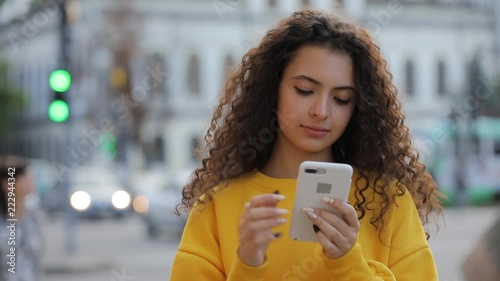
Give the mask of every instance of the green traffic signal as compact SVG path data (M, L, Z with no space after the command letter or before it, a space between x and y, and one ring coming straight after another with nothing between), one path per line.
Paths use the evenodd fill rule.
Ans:
M71 82L71 76L69 72L65 70L59 69L61 70L56 70L51 73L49 80L49 84L52 90L56 91L57 92L65 92L70 88Z
M106 156L112 159L116 157L117 152L116 147L116 142L117 142L116 138L113 134L109 133L105 133L100 136L100 141L99 139L101 150L104 154L104 156Z
M56 122L64 122L68 119L69 115L69 108L68 104L64 101L60 100L54 100L50 105L48 110L48 114L51 121Z

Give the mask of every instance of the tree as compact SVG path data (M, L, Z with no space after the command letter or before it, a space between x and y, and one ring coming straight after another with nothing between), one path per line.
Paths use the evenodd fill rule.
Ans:
M24 95L21 89L11 81L9 79L9 64L4 60L0 60L0 136L4 135L8 129L12 120L9 120L10 116L9 115L16 111L20 110L25 104L25 100Z

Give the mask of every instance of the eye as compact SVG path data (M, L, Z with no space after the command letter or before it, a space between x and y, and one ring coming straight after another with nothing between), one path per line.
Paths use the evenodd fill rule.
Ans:
M298 94L303 95L308 95L313 93L313 91L311 91L303 90L299 88L294 86L295 89Z
M334 97L334 100L340 105L346 105L352 100L348 99L341 99L337 97Z

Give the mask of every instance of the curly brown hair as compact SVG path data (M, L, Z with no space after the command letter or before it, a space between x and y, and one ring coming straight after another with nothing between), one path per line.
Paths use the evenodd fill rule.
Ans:
M441 194L423 164L418 161L418 152L411 144L408 128L404 124L404 116L401 112L396 89L392 82L392 76L387 68L387 63L381 56L380 49L364 29L338 16L321 11L305 10L294 13L291 17L282 20L264 36L261 43L243 56L241 63L228 80L205 137L208 155L202 161L202 167L196 170L191 180L184 188L182 194L182 203L177 206L176 212L191 208L196 204L205 205L213 198L215 186L224 187L229 180L263 167L269 160L279 129L275 129L277 120L278 89L284 70L298 49L305 45L326 47L336 52L350 56L353 62L356 93L356 105L351 119L344 133L331 149L335 161L357 167L364 181L355 181L357 201L354 205L361 219L368 209L374 213L370 223L376 227L379 222L383 228L383 217L396 196L402 196L407 190L411 193L423 224L429 223L429 214L435 210L441 212ZM368 208L376 195L382 203L379 210ZM389 191L385 183L396 180L397 192ZM375 181L370 183L368 175L373 172L377 174ZM266 141L255 142L256 136ZM374 196L366 196L369 188Z

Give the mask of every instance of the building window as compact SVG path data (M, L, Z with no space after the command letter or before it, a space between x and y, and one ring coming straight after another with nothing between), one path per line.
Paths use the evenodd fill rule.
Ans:
M277 0L268 0L268 3L269 7L274 8L277 6Z
M311 6L310 0L301 0L301 7L304 8L310 8Z
M201 145L200 138L197 136L193 136L191 140L191 151L192 159L194 162L198 162L200 159L200 154L199 156Z
M193 55L190 56L188 64L188 87L189 93L195 95L199 95L200 89L200 72L199 61L197 56L193 54Z
M233 56L227 55L229 56L226 56L224 64L224 81L226 81L234 69L235 65L234 61L232 57Z
M415 92L415 87L414 89L415 82L414 84L415 75L414 64L412 60L407 60L405 64L405 83L407 90L408 95L413 96Z
M165 96L167 96L171 93L170 88L171 83L170 82L171 76L170 72L169 59L167 56L165 56L162 61L163 69L163 87L163 92Z
M443 96L446 92L446 70L445 65L443 61L439 61L437 65L437 88L438 94L439 96Z
M158 162L164 162L165 158L164 151L165 153L164 146L164 142L162 138L163 137L157 136L154 141L154 150L155 160Z
M164 91L165 87L165 79L166 81L165 72L166 72L165 65L164 57L159 53L155 53L155 54L148 56L146 60L147 65L146 66L146 77L147 81L148 91L155 92L160 92Z

